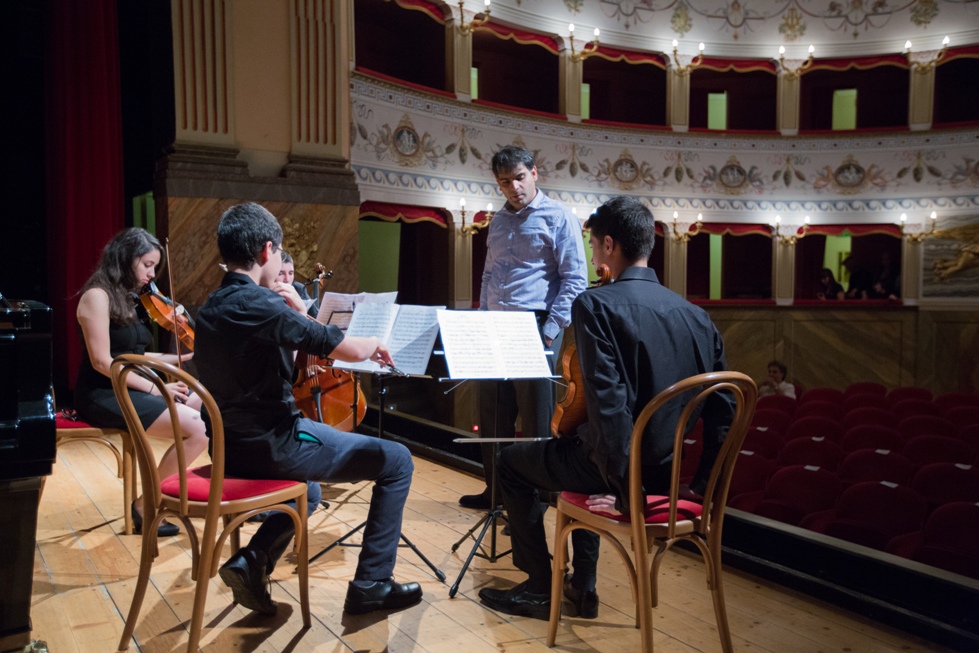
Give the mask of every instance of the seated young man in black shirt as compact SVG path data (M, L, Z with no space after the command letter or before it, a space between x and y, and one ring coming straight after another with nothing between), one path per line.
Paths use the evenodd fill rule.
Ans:
M357 570L348 587L344 611L356 614L382 609L398 609L419 603L423 592L417 583L399 584L392 579L401 529L402 515L413 472L412 456L404 446L386 440L345 432L302 417L293 400L291 381L296 350L345 361L373 360L393 366L388 348L376 338L345 337L339 329L308 319L305 305L291 285L275 281L280 269L283 232L275 217L257 203L233 205L223 214L218 227L218 247L228 269L220 288L211 294L201 309L196 324L195 361L202 383L214 396L225 422L227 474L243 477L312 480L308 509L311 513L320 499L316 481L349 482L372 480L374 484ZM270 597L268 575L294 535L294 524L286 514L272 513L248 543L221 566L220 575L241 605L265 614L275 614L276 606Z
M582 292L572 303L572 321L589 419L575 433L551 440L515 444L500 451L498 465L503 504L509 515L514 565L529 575L527 580L509 589L483 588L478 593L483 603L500 612L548 620L550 608L551 565L538 489L587 493L591 511L628 513L629 451L633 423L647 403L662 390L690 376L726 369L723 341L707 313L664 287L646 264L654 244L655 228L653 216L639 198L621 195L603 204L588 220L594 265L607 264L615 283ZM682 407L674 402L654 413L644 433L642 482L647 494L662 494L669 489L674 433ZM564 594L581 618L596 618L599 602L595 587L600 537L578 529L572 533L574 574L564 585ZM684 494L703 492L711 469L734 415L733 398L716 392L703 403L704 449L695 477Z

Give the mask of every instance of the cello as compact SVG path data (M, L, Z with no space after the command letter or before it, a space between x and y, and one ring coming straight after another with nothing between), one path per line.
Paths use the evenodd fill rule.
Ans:
M299 373L293 385L293 396L297 406L305 417L331 426L342 431L352 431L363 419L366 413L366 399L353 373L332 367L332 361L304 352L298 352L295 365ZM319 283L321 291L324 282L332 276L332 271L327 272L322 264L317 263L315 267L317 274L314 280Z
M561 437L575 434L579 426L588 420L585 396L582 385L582 374L579 362L575 343L571 343L566 347L562 356L562 379L567 387L566 395L556 406L551 422L551 432L554 437ZM596 269L599 278L591 286L603 286L611 282L611 270L603 264Z

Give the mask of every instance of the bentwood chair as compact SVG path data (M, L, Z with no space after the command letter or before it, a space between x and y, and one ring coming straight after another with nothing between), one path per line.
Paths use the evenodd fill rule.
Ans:
M594 532L609 542L621 557L629 573L637 612L636 623L641 635L641 652L653 652L653 609L658 603L657 574L664 555L674 543L681 541L693 542L703 557L722 646L726 653L733 651L723 594L721 559L721 535L726 501L734 467L753 415L757 394L755 383L747 376L736 372L713 372L690 377L665 389L650 401L640 413L632 431L629 467L630 479L629 493L630 515L616 515L590 512L585 503L587 495L562 492L557 503L550 615L547 645L554 646L560 615L564 570L568 560L567 540L572 530L583 529ZM680 500L681 453L685 424L709 396L717 392L731 393L736 403L734 418L711 471L702 502ZM672 401L681 402L684 407L673 436L673 458L669 496L644 496L641 480L642 438L646 425L656 411ZM616 536L631 538L634 562L623 545Z
M201 635L208 584L217 573L225 542L230 538L232 552L239 548L238 533L240 525L251 516L271 509L289 514L294 520L301 608L304 627L310 627L308 587L308 548L306 502L306 483L289 480L259 480L234 478L225 475L225 435L220 410L210 393L193 376L155 358L128 354L117 357L110 368L114 391L125 416L134 445L143 487L144 524L139 574L131 605L119 646L120 652L128 649L147 587L153 562L158 554L158 525L165 517L178 518L185 526L192 548L192 578L196 584L189 634L188 653L197 652ZM179 472L163 480L159 477L156 457L127 391L126 376L135 372L151 380L165 399L174 425L174 439ZM177 416L175 400L165 385L164 378L182 382L200 396L210 418L211 430L211 465L188 469ZM204 519L203 537L199 538L191 518Z
M77 442L93 442L106 446L115 457L117 465L117 476L123 479L123 500L124 534L132 534L133 527L130 506L136 495L137 479L134 473L134 450L131 438L126 430L95 426L60 413L56 417L56 446L59 450L62 445ZM121 451L112 440L113 436L119 436L121 443ZM45 477L42 481L42 493L44 485Z

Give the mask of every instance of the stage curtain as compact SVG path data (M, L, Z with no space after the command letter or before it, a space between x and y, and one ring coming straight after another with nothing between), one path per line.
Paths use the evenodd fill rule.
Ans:
M401 221L407 223L423 222L424 221L436 223L442 227L446 227L450 221L449 212L445 209L437 207L429 207L372 201L365 201L360 206L359 218L376 218L390 222Z
M77 292L95 267L103 247L125 224L122 157L122 135L117 12L116 0L53 0L47 5L46 40L45 129L49 288L53 312L54 377L56 385L72 387L81 356L81 344L76 325Z

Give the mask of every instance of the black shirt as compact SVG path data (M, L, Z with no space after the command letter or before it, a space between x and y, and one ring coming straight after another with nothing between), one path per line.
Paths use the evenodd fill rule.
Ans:
M634 422L649 400L676 382L701 373L726 370L723 341L706 312L659 284L655 272L648 268L627 268L613 284L588 290L578 296L572 306L572 317L586 398L588 422L579 429L578 436L591 448L591 457L616 495L622 511L627 511L630 438ZM701 406L704 423L704 452L691 489L702 491L734 414L733 396L714 392ZM685 401L674 400L658 410L649 421L643 440L643 465L649 467L666 464L672 461L673 434ZM694 414L688 427L692 427L699 415Z
M225 275L221 287L211 294L199 312L196 324L194 360L202 383L214 397L223 417L229 470L235 467L232 461L246 457L275 461L286 459L299 443L291 438L292 427L301 415L295 404L292 393L293 353L296 349L325 358L344 338L339 328L320 324L293 309L274 291L256 284L247 275L230 272Z

